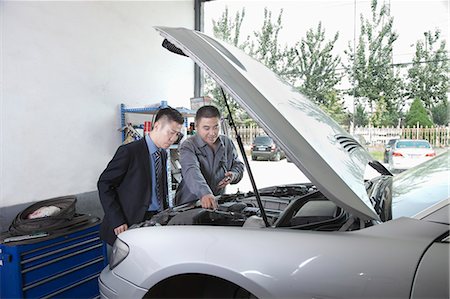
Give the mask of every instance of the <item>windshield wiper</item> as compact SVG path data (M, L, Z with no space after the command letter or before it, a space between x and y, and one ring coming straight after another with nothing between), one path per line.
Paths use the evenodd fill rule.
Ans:
M245 151L241 138L238 132L232 116L231 110L228 104L227 98L222 87L221 86L221 91L229 116L229 122L230 126L235 132L237 142L245 164L253 189L257 202L262 217L266 227L270 226L269 222L261 200L259 192L257 188L247 157Z
M368 163L370 166L382 175L386 175L393 176L393 174L385 167L379 161L375 160L373 160Z

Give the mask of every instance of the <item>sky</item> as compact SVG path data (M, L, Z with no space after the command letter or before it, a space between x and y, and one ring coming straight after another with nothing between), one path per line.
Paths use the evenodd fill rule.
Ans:
M355 30L358 37L360 22L360 14L363 13L365 17L370 17L370 1L339 0L317 1L296 0L286 1L258 1L254 0L238 1L224 1L218 0L205 3L205 32L212 35L212 19L218 20L227 6L232 17L245 6L246 12L242 28L243 36L250 34L255 30L259 30L262 26L264 8L267 7L272 13L272 19L275 20L281 8L283 11L282 22L283 28L280 33L280 43L291 45L305 36L306 31L311 28L316 28L321 21L326 31L327 37L331 38L339 30L340 37L336 44L336 50L341 53L347 47L349 40L352 44ZM394 29L400 36L395 43L394 58L395 63L410 61L414 53L414 45L418 39L423 38L424 31L433 30L438 27L442 33L442 37L448 40L449 36L450 17L449 4L450 0L408 0L392 0L383 2L391 4L391 14L394 18Z
M279 39L281 44L291 46L305 36L307 30L311 28L317 28L317 23L322 22L322 26L325 30L327 39L331 39L338 30L339 38L335 45L335 53L341 57L342 61L346 62L344 50L348 48L349 41L353 46L354 36L358 40L361 14L366 18L371 17L370 5L371 1L349 0L321 0L317 1L305 0L277 1L259 1L255 0L237 1L229 1L215 0L204 4L204 29L205 33L212 35L212 20L218 20L227 6L230 14L234 20L235 13L245 7L245 17L241 29L241 36L245 37L248 35L253 36L253 31L258 30L262 27L265 7L272 12L272 21L276 21L281 8L283 9L282 22L283 27L280 32ZM384 0L379 0L379 5L383 3L390 4L391 8L391 14L394 18L394 29L398 34L398 38L394 45L393 63L404 63L411 62L414 56L416 42L424 37L423 32L437 29L441 30L441 38L446 40L448 50L450 19L449 0ZM353 106L351 100L347 98L346 102L349 107Z

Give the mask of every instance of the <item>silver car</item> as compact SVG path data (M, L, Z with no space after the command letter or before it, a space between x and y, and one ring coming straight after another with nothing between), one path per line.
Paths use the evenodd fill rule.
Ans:
M259 124L284 151L293 163L310 179L310 183L272 187L253 192L224 195L219 198L219 209L206 211L192 203L167 210L119 235L110 258L110 265L103 270L99 279L102 298L399 298L449 298L449 152L394 177L342 128L313 103L261 64L237 49L198 32L182 28L157 27L158 32L170 43L172 51L189 57L219 83ZM370 180L363 180L368 167L377 170L380 175Z

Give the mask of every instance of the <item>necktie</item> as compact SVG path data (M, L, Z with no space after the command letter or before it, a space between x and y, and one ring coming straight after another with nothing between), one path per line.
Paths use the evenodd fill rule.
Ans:
M161 152L162 151L158 150L157 151L153 153L153 156L155 165L156 185L156 196L158 201L159 207L160 205L161 210L164 209L163 203L164 199L163 172L162 165Z

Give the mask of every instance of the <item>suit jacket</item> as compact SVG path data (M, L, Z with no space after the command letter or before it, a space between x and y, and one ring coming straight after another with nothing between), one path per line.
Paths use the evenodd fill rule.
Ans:
M120 146L117 150L114 156L100 176L97 185L99 193L99 197L105 214L100 229L100 237L109 244L112 245L116 238L114 231L115 228L123 224L131 225L142 222L145 214L150 204L152 188L151 183L151 177L152 173L150 168L149 151L144 137L142 139ZM163 162L163 183L166 188L165 193L167 196L167 177L166 168L167 156L165 151L163 151L162 164ZM164 199L163 208L167 208L167 203Z

